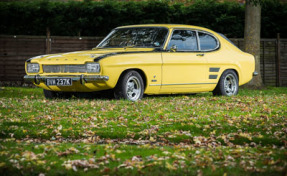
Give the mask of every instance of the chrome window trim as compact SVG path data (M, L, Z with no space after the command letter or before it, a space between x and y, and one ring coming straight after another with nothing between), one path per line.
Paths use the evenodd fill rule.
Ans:
M172 32L170 36L170 38L167 45L165 50L168 51L167 49L169 45L170 41L175 30L188 30L195 31L196 33L197 40L198 50L179 50L175 52L210 52L215 51L219 49L221 44L219 39L213 34L209 32L197 29L191 28L183 28L185 27L181 28L180 27L178 28L172 28ZM198 34L199 32L207 34L213 37L217 41L217 45L214 49L206 50L201 50L200 43L199 35Z
M165 50L168 51L170 51L166 49L168 48L171 38L172 40L172 36L175 30L187 30L194 31L196 34L196 30L192 29L184 28L174 28L173 27L172 32L169 39L168 43ZM176 52L198 52L201 50L177 50ZM196 37L197 42L198 40L197 35ZM199 49L198 42L197 43L198 49Z
M199 32L201 33L204 33L211 36L212 37L217 41L217 45L214 49L206 50L201 50L199 51L206 52L214 51L220 48L220 41L216 36L209 32L200 30L197 30L198 34ZM200 40L199 35L198 35L198 40L200 45Z
M97 48L101 45L102 45L103 42L106 41L107 38L110 37L114 32L115 34L115 32L117 28L115 29L114 29L101 41L95 48ZM94 48L93 48L93 49L94 49Z
M196 30L197 43L199 51L201 51L201 49L199 39L198 30Z

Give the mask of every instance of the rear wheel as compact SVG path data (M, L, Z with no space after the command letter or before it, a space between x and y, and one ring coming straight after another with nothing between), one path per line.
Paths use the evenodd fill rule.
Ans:
M72 94L68 92L61 92L51 91L43 89L44 95L46 99L54 99L58 98L63 99L68 99L72 97Z
M213 95L223 95L228 96L237 95L239 87L238 84L238 77L234 70L226 70L221 76L221 77L216 87L213 91Z
M143 79L139 73L133 70L127 72L122 76L121 76L116 87L114 91L115 98L121 99L119 98L127 99L132 101L136 101L142 98L143 97L144 87Z

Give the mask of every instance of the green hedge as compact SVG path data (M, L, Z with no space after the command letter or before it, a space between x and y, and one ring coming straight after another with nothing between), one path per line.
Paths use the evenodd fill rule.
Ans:
M244 6L234 2L230 2L218 3L213 0L195 1L191 6L185 6L182 4L168 4L167 1L152 1L130 2L107 1L101 2L92 2L88 1L80 2L75 1L67 2L34 1L14 2L0 2L0 28L1 34L12 35L45 35L48 26L52 35L77 36L75 35L90 36L101 36L105 35L113 28L118 26L134 24L163 23L188 24L203 26L225 34L229 37L243 37L244 31ZM269 38L274 38L279 31L282 37L286 37L287 25L287 5L272 1L265 3L262 9L262 37Z

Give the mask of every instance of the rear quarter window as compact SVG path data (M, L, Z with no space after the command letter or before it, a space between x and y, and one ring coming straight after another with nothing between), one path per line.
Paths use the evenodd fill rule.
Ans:
M218 45L219 45L218 40L214 37L206 33L198 32L200 48L202 51L213 50L217 49Z

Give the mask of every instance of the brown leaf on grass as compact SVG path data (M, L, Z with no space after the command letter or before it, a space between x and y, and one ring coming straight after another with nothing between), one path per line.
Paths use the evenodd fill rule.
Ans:
M69 170L70 169L74 169L72 170L77 171L77 167L80 168L99 168L99 166L94 162L96 161L89 159L91 160L70 160L66 161L61 165L63 166L67 169Z
M30 151L26 151L22 153L23 158L24 158L28 161L39 159L37 157L37 155Z
M142 161L142 157L140 156L133 156L132 159L133 162L137 162Z
M79 152L79 150L75 149L77 148L72 147L66 150L67 151L57 153L58 156L66 156L70 154L80 153Z
M119 165L117 168L121 168L130 169L136 168L140 170L141 169L145 167L144 163L141 156L133 156L132 159L127 159L129 160L124 161L124 163Z

